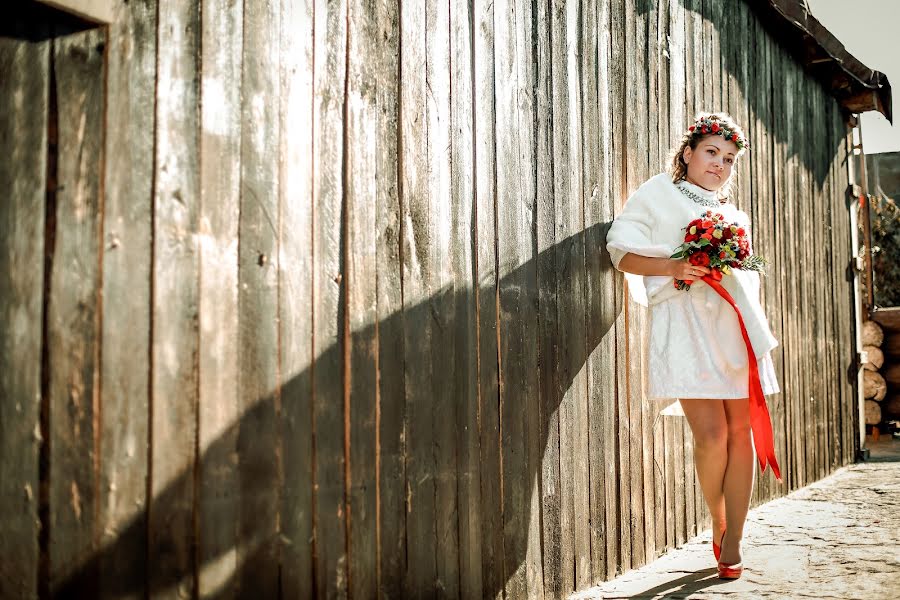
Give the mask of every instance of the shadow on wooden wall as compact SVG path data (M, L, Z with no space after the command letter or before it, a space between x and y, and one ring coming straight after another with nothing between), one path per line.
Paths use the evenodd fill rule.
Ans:
M613 270L604 246L608 223L597 224L550 247L504 276L499 283L503 301L532 304L532 323L509 323L521 313L504 310L506 326L535 328L553 335L550 339L531 335L509 340L502 352L509 357L531 356L532 362L518 365L525 386L512 382L504 387L503 407L498 407L498 398L482 398L480 436L491 436L496 443L482 445L471 470L457 463L461 451L455 441L445 447L430 439L398 445L393 452L382 452L382 517L389 509L397 520L416 509L407 502L431 495L434 502L435 486L476 486L471 491L488 510L482 513L479 529L485 544L498 543L482 551L493 558L495 573L484 572L484 597L498 597L511 575L525 564L529 544L540 544L540 540L529 540L529 517L540 513L540 498L559 509L559 490L538 488L549 436L559 445L559 407L573 380L605 336L614 335L614 300L599 293L586 297L559 295L557 287L564 278L580 281L607 276ZM58 588L59 597L74 597L96 588L101 564L116 569L117 578L103 580L104 593L115 597L143 593L147 579L146 565L132 557L131 550L147 543L147 522L142 514L117 534L116 541L94 555ZM201 455L194 470L182 474L153 499L152 510L162 515L183 512L197 472L213 473L236 468L234 441L275 410L272 396L260 399ZM279 541L254 531L234 532L234 490L201 490L200 494L223 492L221 528L228 530L221 546L211 548L206 563L196 564L198 573L239 550L247 558L232 575L234 582L220 582L230 598L235 582L252 581L261 562L279 559L272 551ZM424 322L436 320L439 328L465 326L453 318L460 307L473 306L474 293L467 291L440 294L377 323L381 339L402 338L405 331L427 331ZM460 428L479 426L464 413L463 398L437 393L432 398L421 388L411 397L381 397L382 413L402 414L413 410L453 415L457 423L434 423L433 436L439 438L439 426L455 435L465 435ZM313 387L309 368L283 384L281 393L282 447L286 479L290 477L291 456L298 456L290 425L311 419L311 408L304 398ZM274 479L273 464L244 468L243 472L260 478L257 501L267 504L279 497L283 522L310 521L313 491L287 487L282 493L264 486ZM422 592L413 580L402 584L409 564L421 564L422 556L439 556L444 548L438 537L425 535L435 544L387 556L381 572L394 571L401 579L382 582L383 590L404 594ZM156 558L149 594L154 595L184 583L183 574L173 569L166 578L166 565ZM560 313L587 313L577 344L556 335ZM464 520L454 507L433 506L434 527L457 529L457 519ZM521 418L520 440L507 431L502 433L504 467L500 470L498 422L512 423L518 414ZM382 528L382 550L403 548L403 528ZM618 441L610 438L590 440L607 461L618 456ZM583 247L603 248L599 272L587 273ZM315 363L341 362L343 347L331 346ZM336 496L343 497L343 465L335 464L337 478L329 477ZM480 294L481 312L488 315L497 298L491 291ZM332 389L316 391L340 402L344 382L336 379ZM351 338L372 339L374 325L351 333L350 347L356 347ZM427 349L431 342L414 336L405 341L411 347ZM284 544L311 544L311 539L289 539L286 532L281 539ZM434 405L434 398L461 404L442 408ZM370 492L356 483L350 494L364 496ZM614 405L606 407L610 424L617 418ZM320 546L333 543L343 547L343 540L319 540ZM205 506L215 512L217 499L210 499ZM402 488L413 473L412 490ZM255 499L242 496L241 502L252 506ZM534 347L533 343L554 345L552 349ZM238 445L253 444L253 439L243 439ZM375 557L353 557L364 563ZM538 355L552 361L537 363ZM382 449L393 442L382 439ZM575 465L557 464L563 470ZM561 530L548 535L567 535ZM388 516L387 523L400 524ZM503 510L490 510L494 503ZM537 366L537 372L524 371Z

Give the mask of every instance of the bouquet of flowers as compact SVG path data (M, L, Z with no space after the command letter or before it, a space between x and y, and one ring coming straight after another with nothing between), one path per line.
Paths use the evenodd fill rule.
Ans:
M722 214L706 210L699 218L692 221L682 229L686 231L683 244L677 248L671 258L681 259L686 258L693 265L709 267L711 271L710 276L717 281L725 274L729 274L732 268L764 272L766 260L750 253L750 242L744 228L726 221ZM675 278L674 285L678 290L689 290L691 283Z

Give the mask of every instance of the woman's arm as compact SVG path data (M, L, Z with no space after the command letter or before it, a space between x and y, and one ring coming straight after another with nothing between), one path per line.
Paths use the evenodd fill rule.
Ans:
M640 275L649 275L670 276L685 281L693 281L710 272L708 267L691 265L687 260L644 256L628 252L622 257L618 265L619 270Z

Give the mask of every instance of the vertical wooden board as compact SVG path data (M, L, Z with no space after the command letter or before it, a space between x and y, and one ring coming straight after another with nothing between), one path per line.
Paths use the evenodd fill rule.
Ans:
M0 597L38 598L40 476L42 327L44 276L43 268L47 171L49 41L33 41L0 36L0 61L4 70L0 83L0 152L6 159L0 168L0 187L8 195L0 205L0 221L3 225L0 247L0 360L4 366L0 373L0 462L0 535ZM25 34L26 23L17 20L11 27Z
M812 324L814 339L814 353L808 366L809 370L810 398L813 399L812 414L816 442L815 446L814 481L824 477L825 454L824 387L824 378L816 376L816 369L826 365L824 353L824 337L822 329L825 321L821 317L826 309L824 302L824 289L821 284L824 272L822 257L823 246L822 229L825 223L825 216L823 210L821 183L819 179L819 172L826 159L823 155L824 140L822 92L819 82L808 75L805 83L810 90L809 98L810 108L808 115L809 139L813 140L812 151L809 158L813 161L807 164L809 197L815 200L811 205L812 219L807 222L807 227L813 227L812 238L813 270L805 273L812 300L811 309L807 314Z
M432 339L433 404L432 419L435 468L435 542L436 587L451 598L459 595L459 538L457 494L457 460L456 435L446 424L456 422L458 398L453 395L453 385L457 372L454 362L457 341L454 327L455 281L452 256L457 242L453 235L454 201L450 194L451 160L450 142L451 68L450 59L450 11L440 2L433 0L426 7L426 104L428 128L428 182L431 201L433 282L432 315L435 326Z
M560 313L567 328L561 340L564 349L562 358L572 380L569 390L573 395L574 407L571 438L573 442L574 458L573 504L574 508L575 590L591 585L591 556L589 531L590 513L589 474L589 429L587 373L584 368L585 360L584 332L586 323L585 286L585 200L583 185L583 106L582 91L584 75L582 65L581 41L583 26L582 15L578 3L569 1L566 5L566 23L565 27L569 122L570 174L568 199L570 210L563 226L557 231L572 241L567 251L566 263L572 276L564 276L567 286L560 305L566 309Z
M848 365L845 361L851 350L845 346L848 335L846 331L845 300L852 292L852 282L848 280L851 256L843 253L843 234L849 220L847 205L847 189L844 185L839 174L848 168L842 162L850 157L845 156L843 142L845 128L839 107L835 106L832 111L831 126L835 151L830 170L832 189L832 196L828 199L832 207L833 218L829 242L834 268L831 291L834 307L832 318L835 336L835 403L834 426L837 430L838 445L835 450L835 461L840 465L845 464L847 423L845 417L845 392L848 381Z
M686 538L689 539L697 534L700 515L705 501L699 481L695 466L694 443L693 433L685 418L683 424L684 450L684 460L686 483L685 525L686 529Z
M608 578L616 566L607 564L615 559L610 549L613 535L611 503L615 502L615 480L607 481L606 459L614 432L612 420L606 418L615 402L615 335L613 327L615 303L611 263L605 249L605 230L613 215L609 185L611 161L611 150L609 100L609 4L582 3L583 29L581 54L583 58L583 91L582 118L584 133L583 162L583 196L585 204L585 335L588 414L588 457L590 505L589 531L591 554L591 583L596 584Z
M693 465L689 462L691 458L686 451L686 442L685 435L687 427L685 418L680 417L671 421L673 432L673 452L675 472L675 545L681 545L688 539L687 532L688 528L687 519L689 511L688 506L693 507L693 494L688 498L688 484L693 489Z
M805 401L800 364L802 359L801 342L804 342L801 332L802 324L800 314L800 280L796 262L789 263L789 288L790 292L788 309L789 321L789 338L792 399L792 437L794 444L795 488L804 487L807 483L805 458L806 442L803 435L806 425L804 414ZM799 216L798 192L799 182L799 159L797 146L799 142L799 124L797 88L798 78L789 56L786 56L783 66L787 79L787 127L786 163L788 168L786 181L787 193L785 200L792 208L787 213L786 230L790 239L797 239Z
M735 6L733 19L728 19L728 28L727 37L723 42L730 57L731 69L728 74L728 103L729 109L739 125L744 128L745 132L751 129L750 117L748 110L748 97L754 92L750 82L749 56L751 52L741 40L746 38L752 32L748 4L739 1ZM738 206L749 214L753 212L752 204L750 158L746 151L737 164L738 173L737 202Z
M780 309L780 283L778 279L781 260L777 244L777 221L779 213L775 209L780 197L776 192L773 176L774 162L773 150L775 137L772 131L774 120L772 92L772 38L765 31L752 12L754 30L761 43L756 46L751 68L754 93L756 97L757 123L754 158L759 166L757 177L758 186L754 191L754 207L759 221L757 225L760 250L770 263L766 275L762 280L762 300L771 330L780 344L771 352L777 380L782 391L766 398L772 422L776 453L780 466L784 471L784 418L783 343L784 339ZM784 487L771 479L764 490L764 500L770 500L783 494Z
M434 321L431 314L437 265L435 259L437 241L429 176L431 155L428 151L428 109L426 65L428 59L426 41L427 13L425 5L409 5L401 13L401 149L401 181L403 218L402 253L403 266L405 363L405 391L407 407L407 536L409 565L406 573L408 594L434 594L437 577L435 522L435 458L433 452L433 366L430 351L434 343Z
M49 417L49 582L51 594L59 592L66 577L77 576L82 593L97 594L96 562L90 560L83 573L78 572L96 547L99 432L95 424L99 416L99 370L101 261L103 112L104 50L105 36L98 30L58 36L52 44L50 119L57 119L56 151L56 180L48 181L48 229L46 307L46 388Z
M199 6L192 2L182 1L159 6L157 58L153 273L150 465L150 505L148 511L148 558L149 588L169 597L191 594L195 587L194 558L194 512L196 496L194 470L197 426L199 261L197 238L199 209L198 110L199 91L197 67L200 24Z
M99 597L143 597L147 576L147 506L149 383L148 377L150 352L153 161L154 99L156 59L156 10L143 1L118 5L116 19L108 31L104 167L103 298L112 299L103 306L101 366L100 461L100 490L98 519L103 528L100 542L106 549L101 555Z
M798 392L795 397L799 399L801 408L800 417L800 429L803 453L799 458L798 466L802 468L804 475L804 485L814 480L812 470L815 459L815 441L814 430L815 424L811 412L812 401L809 377L810 356L815 353L815 343L808 311L812 299L806 275L807 268L796 270L796 284L798 292L798 303L796 307L796 349L803 348L801 352L796 352ZM794 89L802 94L797 100L797 110L793 124L796 128L796 136L791 140L794 144L795 176L794 199L797 200L796 207L793 239L808 239L812 241L812 230L808 220L812 218L810 203L799 200L809 198L808 183L809 174L805 160L806 152L800 145L800 140L807 140L811 133L808 128L808 94L802 93L805 81L804 74L794 63L790 67L797 83ZM801 244L797 253L800 264L812 266L812 244Z
M841 358L839 366L842 386L840 398L840 411L842 427L842 462L847 463L854 460L858 442L855 426L856 398L855 373L850 367L854 362L856 350L854 317L857 280L854 271L849 271L852 275L838 297L840 309L837 327L840 335ZM838 164L834 165L836 188L841 192L835 197L836 209L844 217L840 220L841 226L832 239L835 246L838 265L845 265L840 272L848 273L847 261L857 253L852 242L853 238L851 213L856 202L851 193L849 186L851 179L849 167L852 162L851 135L850 128L844 124L843 119L838 116L841 125Z
M812 407L816 438L814 479L817 480L824 476L824 421L822 411L824 407L823 378L815 376L814 368L823 366L825 359L822 346L824 339L822 332L823 320L814 316L824 314L823 291L821 284L822 274L824 270L822 263L822 239L821 230L824 224L821 200L822 196L821 184L817 177L822 164L822 148L824 144L822 123L823 115L819 85L817 81L809 77L806 85L811 87L810 104L812 111L809 117L810 138L814 140L814 151L810 157L813 162L808 164L810 196L816 200L811 207L814 219L810 224L813 228L813 258L814 272L806 274L811 292L815 312L811 314L815 342L810 375L810 397L814 399Z
M661 1L649 15L648 47L649 51L648 103L649 165L647 175L651 176L666 170L664 162L670 143L668 83L670 61L669 32L669 4ZM650 427L644 429L653 452L646 453L650 463L649 480L652 484L645 495L651 510L647 537L648 561L664 552L665 545L665 503L664 448L663 416L659 413L660 406L658 401L650 400L646 382L649 366L649 314L646 323L647 331L643 337L642 348L642 359L645 366L644 379L646 421Z
M803 425L802 414L802 400L799 396L802 392L798 383L799 375L797 366L799 346L797 318L799 297L794 261L785 261L786 286L783 292L783 297L787 331L786 341L787 373L787 383L791 399L789 404L790 416L788 424L791 443L790 460L792 467L793 478L790 485L793 490L805 485L805 478L803 456L804 446L801 434ZM787 256L791 248L789 240L796 239L796 212L798 206L796 192L797 171L796 142L796 104L795 91L796 79L790 57L782 49L780 59L780 75L784 82L784 93L782 111L784 127L781 131L785 137L784 152L784 160L780 164L785 165L784 182L784 193L782 197L784 232L782 255Z
M454 333L456 341L453 359L456 369L453 385L453 397L458 399L456 430L459 539L459 595L464 598L479 598L483 596L481 555L482 551L481 529L478 391L477 331L473 264L475 248L475 190L476 185L474 75L472 68L474 56L472 37L475 25L469 8L453 3L450 8L450 43L452 94L450 111L451 151L452 244L451 265L455 292L453 297ZM538 424L538 411L536 407L529 412L533 424Z
M590 553L587 529L581 525L587 522L586 441L586 383L576 345L584 330L583 279L584 252L583 241L574 235L583 229L583 207L581 199L581 151L580 72L577 58L578 46L578 4L552 7L550 39L553 60L552 81L553 148L556 248L556 269L559 276L557 304L559 323L557 331L560 440L560 458L561 584L564 592L570 592L589 581Z
M789 311L791 318L791 351L793 382L793 396L795 401L794 426L796 444L795 461L798 476L797 488L807 485L806 457L807 441L804 434L808 423L805 417L807 401L802 365L804 358L801 344L805 345L803 316L802 311L802 283L800 270L796 263L791 263L791 303ZM793 207L789 213L788 231L790 240L800 239L802 222L802 207L799 201L802 193L800 145L802 132L802 99L799 95L800 72L789 56L784 66L789 76L787 87L788 97L788 130L789 134L788 147L788 196L784 199ZM803 261L803 249L798 253Z
M792 233L788 228L787 216L791 209L788 185L788 154L787 141L789 134L786 127L787 94L784 69L785 53L777 43L773 43L772 79L773 99L773 131L775 147L773 157L774 175L776 198L776 207L782 208L776 212L776 238L778 242L777 255L786 257L787 240ZM780 301L780 313L782 321L783 338L781 342L783 361L783 375L782 386L785 399L785 454L780 464L786 477L787 489L793 489L796 469L794 463L796 437L792 429L793 424L794 406L793 372L791 366L791 328L789 276L790 261L784 261L782 268L778 270Z
M697 11L694 26L694 45L695 56L701 59L695 66L693 76L697 82L694 89L698 103L698 114L706 114L723 110L715 94L721 90L721 80L720 58L714 43L719 21L714 21L711 12L713 8L708 0L697 0L696 5ZM685 418L683 426L685 478L685 528L687 540L691 538L697 530L697 525L705 503L695 465L693 432Z
M312 597L314 593L314 569L312 552L314 545L314 513L313 447L314 425L312 396L314 283L313 276L313 202L315 186L313 178L314 114L313 14L311 1L297 3L287 0L283 3L281 111L282 115L280 191L279 281L278 318L280 342L279 375L281 382L281 454L284 474L280 515L282 593L284 597Z
M696 111L696 95L694 89L699 83L693 75L696 67L696 57L693 50L695 30L694 21L697 17L692 4L670 0L669 5L669 66L667 71L668 87L666 91L669 107L668 117L669 147L676 150ZM666 547L671 548L685 542L685 472L682 421L684 417L674 418L663 418L665 461L665 477Z
M846 380L843 362L844 350L842 343L842 335L839 316L843 310L843 292L848 285L846 274L846 258L839 255L836 239L840 234L846 221L843 199L846 191L842 186L838 173L843 167L843 149L840 143L843 122L840 116L840 108L832 99L832 108L829 121L833 153L829 167L829 176L831 192L827 199L831 208L831 226L827 238L831 259L831 300L833 308L831 324L834 345L832 371L834 375L834 394L832 400L832 422L835 442L833 464L835 469L843 465L843 421L841 415L842 395Z
M784 250L788 235L785 229L785 211L781 208L786 201L787 190L786 185L787 174L785 163L786 157L784 111L785 98L782 69L782 51L773 38L767 38L767 48L770 58L769 79L772 91L770 143L771 153L770 166L771 170L770 183L773 195L773 253L774 259L770 279L777 291L774 295L773 304L777 307L776 328L781 332L779 351L776 357L782 392L781 428L784 433L781 446L775 449L783 451L779 457L783 478L786 484L785 492L790 490L794 471L792 463L794 437L791 430L792 398L789 357L790 333L786 300L789 295L787 274L788 262Z
M840 108L835 99L831 99L829 115L829 147L832 151L829 167L829 178L830 188L826 200L831 210L830 227L826 240L830 255L830 284L829 288L832 309L830 322L832 346L832 362L830 371L833 375L833 390L830 422L832 427L832 469L835 470L844 464L843 456L844 440L843 436L842 401L843 390L846 383L846 373L843 362L845 352L840 316L844 309L843 303L844 293L847 287L846 267L848 258L839 254L840 244L836 241L844 229L847 218L844 208L844 199L846 191L841 185L838 175L843 163L843 148L840 143L843 124L840 114Z
M819 136L822 146L820 152L819 163L816 167L816 180L819 198L818 209L821 219L819 226L819 245L816 249L818 253L819 281L814 284L822 314L831 315L833 310L830 301L830 292L828 288L821 285L823 281L828 284L831 262L828 253L828 234L831 222L830 205L828 201L830 191L827 170L831 157L829 144L830 138L827 125L819 125L823 129ZM830 402L834 378L817 378L816 383L819 388L819 408L818 412L820 436L820 478L831 473ZM830 329L827 318L816 324L819 328L819 347L821 362L827 372L834 373L831 368ZM828 123L828 105L833 98L821 92L817 98L820 117L823 123Z
M817 261L818 223L813 219L819 219L817 201L818 197L815 188L816 151L804 150L804 161L802 196L814 200L806 206L807 219L803 221L805 238L812 242L807 250L808 263L812 268L805 271L802 275L802 282L805 287L807 300L803 305L804 312L805 336L809 344L803 367L806 390L805 396L808 401L807 413L810 445L808 456L809 482L816 481L819 477L818 468L820 454L818 408L820 401L815 374L815 365L820 364L818 346L819 337L818 328L820 309L814 284L811 274L818 275ZM813 117L819 115L816 106L815 90L810 88L810 84L816 85L809 76L804 76L802 86L808 90L805 101L804 130L807 139L813 140L814 147L819 147L818 132L821 128Z
M779 345L773 353L773 359L781 393L777 395L770 411L775 438L775 447L784 480L789 465L787 461L786 406L787 399L784 362L785 336L783 317L781 267L782 256L779 251L781 211L777 209L782 197L778 184L781 178L779 171L783 163L779 163L777 122L773 78L775 74L775 41L770 35L765 36L759 63L763 64L761 88L765 99L764 133L765 137L764 160L764 189L769 191L766 209L769 242L767 251L772 263L765 280L766 311ZM787 489L785 484L779 484L775 487L777 496L785 495Z
M703 93L703 82L704 78L703 65L703 32L703 20L701 0L684 0L685 14L685 81L686 107L684 123L679 124L679 132L683 133L700 111L709 111L704 100Z
M372 233L376 227L377 183L376 142L379 133L377 108L379 39L377 21L368 13L366 3L352 0L348 3L348 63L345 116L346 141L345 254L347 322L349 393L349 436L349 478L347 484L349 544L349 587L352 598L377 596L376 507L376 434L377 370L376 348L377 288L376 269L377 239Z
M730 70L728 74L728 110L750 138L751 149L745 152L737 161L737 188L732 193L733 201L750 216L753 235L758 231L762 234L760 241L765 239L764 229L766 225L759 213L759 205L766 197L756 194L759 187L755 172L756 150L755 125L750 106L758 101L757 96L756 75L750 68L751 56L759 44L752 49L747 48L740 40L744 37L755 37L754 18L746 4L740 2L735 5L735 17L728 20L728 30L723 43L727 48ZM770 478L756 478L756 484L751 491L751 506L759 505L766 493ZM766 257L764 251L760 247L759 255ZM771 401L767 400L769 407L771 412Z
M514 4L500 4L495 11L495 49L497 176L497 251L499 267L502 463L503 467L504 565L507 597L541 597L543 593L539 503L534 479L540 459L538 353L537 335L538 311L537 263L535 259L536 171L536 118L533 91L535 87L532 3L517 0Z
M556 338L558 325L557 276L555 265L556 241L555 201L553 176L554 124L552 116L553 96L552 70L555 65L551 45L551 2L542 2L537 5L536 24L536 107L537 119L536 182L536 218L538 298L538 332L540 411L540 439L543 444L538 480L540 493L543 576L545 596L553 598L563 596L561 572L562 549L561 544L560 444L558 383Z
M453 396L453 382L458 373L453 364L456 341L453 325L454 285L451 256L455 242L452 237L453 205L450 189L450 140L451 72L449 30L449 10L439 2L433 0L426 5L425 26L426 60L426 103L429 216L428 267L423 273L427 273L431 319L433 325L430 352L432 375L431 407L434 467L434 532L435 588L450 597L459 596L459 563L457 497L457 453L455 432L445 425L456 421L458 399Z
M239 509L238 474L235 463L242 411L239 402L239 293L238 252L241 175L241 71L243 16L241 5L209 0L202 5L202 30L203 66L200 83L201 104L200 123L200 212L199 363L199 403L198 426L199 448L202 458L199 463L197 512L198 526L198 595L214 594L229 598L238 596L239 564L238 549L243 545L238 536Z
M761 192L758 178L760 166L760 159L757 136L759 129L758 118L759 90L756 85L756 72L747 68L748 55L742 66L742 78L741 83L746 88L746 98L744 122L740 122L749 138L752 146L739 160L746 163L747 178L740 182L750 200L745 209L753 226L754 239L763 231L766 225L761 214L763 210L762 204L766 201L765 195ZM740 27L746 31L746 35L753 38L758 34L755 28L755 23L745 10L742 14L743 21ZM763 495L764 481L757 479L751 495L751 507L759 504ZM733 41L729 41L729 46L735 54L739 53ZM767 257L761 245L757 251L761 256ZM750 53L757 54L759 45L755 45ZM758 244L762 244L766 238L763 234ZM766 282L761 279L761 290ZM771 398L767 399L771 410ZM743 94L743 90L738 89L739 93ZM759 301L765 302L762 296Z
M847 380L844 358L849 352L845 347L845 337L843 317L848 285L846 273L850 258L842 253L843 245L841 241L849 220L845 205L846 189L842 186L839 174L842 168L844 158L842 141L843 125L837 100L831 100L829 125L830 139L829 146L834 152L829 165L830 192L826 198L831 210L830 229L827 239L831 261L829 290L831 295L832 309L830 323L833 341L831 370L834 380L834 393L832 399L832 412L830 421L833 431L833 449L832 468L836 469L844 464L844 456L846 424L843 413L844 392Z
M819 224L819 245L817 249L819 254L820 282L814 283L821 309L827 315L833 314L829 287L821 287L821 280L828 282L831 266L829 243L828 239L831 225L830 186L829 172L833 149L830 145L830 131L827 124L830 120L829 106L833 99L830 95L820 91L818 98L819 111L821 116L823 130L820 136L822 146L820 152L820 162L816 168L816 180L820 199L818 209L822 220ZM819 425L820 429L820 478L831 473L832 443L830 438L831 430L831 414L830 407L835 378L821 378L816 381L820 389ZM821 360L827 372L835 373L831 363L832 354L830 321L826 319L819 323L820 347Z
M692 8L688 3L670 1L661 13L667 14L665 40L666 55L659 87L660 104L667 107L667 121L663 125L667 131L665 139L669 142L661 147L660 157L664 168L668 168L670 156L669 151L674 151L679 144L693 114L693 90L688 87L687 71L694 68L693 56L687 48L693 47ZM658 504L657 512L664 512L665 518L662 525L657 521L657 548L673 548L677 543L677 533L679 525L683 526L683 469L683 452L677 452L675 429L681 429L680 420L660 416L658 426L661 430L661 439L656 442L662 444L663 458L658 476L663 482L663 505Z
M626 27L629 19L633 14L633 5L630 14L626 11L626 0L612 0L610 13L611 31L610 75L612 118L613 161L611 185L614 206L619 213L629 193L626 176L628 140L626 136L626 126L628 118L626 99L627 74L626 63L628 59ZM626 342L628 334L627 291L623 276L615 274L616 393L615 431L616 449L616 479L620 490L630 484L631 477L630 460L630 430ZM632 567L632 504L630 494L617 493L619 526L619 569L623 572Z
M724 3L716 0L704 0L703 7L705 20L704 25L705 36L704 43L704 63L703 78L705 90L705 98L709 101L709 111L721 111L726 110L726 96L724 92L727 88L727 70L723 70L724 48L721 29L725 28L726 18L724 12Z
M786 490L790 490L790 480L792 471L790 447L792 440L789 427L790 414L788 384L788 361L787 352L788 334L785 298L786 294L786 267L781 266L782 244L785 235L783 211L777 209L785 198L784 133L780 128L783 120L784 98L781 71L780 49L774 39L767 37L766 48L770 57L768 73L771 93L771 119L769 127L771 156L770 161L770 186L772 191L774 258L770 279L776 291L772 302L778 309L775 317L777 329L781 331L778 350L775 357L782 394L782 423L784 450L779 459ZM776 437L776 452L779 450Z
M376 411L378 492L376 537L378 560L376 569L379 593L389 597L402 595L403 574L406 568L405 508L406 490L404 423L405 398L404 389L404 370L403 309L400 248L401 222L398 161L399 144L398 130L399 24L398 5L387 3L379 8L377 14L379 34L384 51L378 53L378 142L376 158L376 213L377 339L378 401Z
M494 4L494 70L496 123L495 127L497 206L497 251L499 286L499 340L501 484L505 593L506 597L526 597L528 592L523 556L525 527L523 506L526 501L524 490L527 479L523 417L521 407L529 392L527 372L535 370L533 365L527 364L525 323L530 317L527 305L527 289L534 284L528 280L526 265L530 251L529 222L533 197L529 197L529 181L521 179L522 171L531 164L525 164L519 146L529 143L530 125L519 112L519 90L523 83L518 78L516 27L518 7L512 2L501 1Z
M823 108L824 138L825 149L822 157L826 168L824 185L822 187L822 209L824 221L824 228L822 241L825 265L823 275L825 311L826 318L824 323L825 349L825 372L830 375L825 382L825 413L826 433L825 437L826 465L826 473L832 473L838 466L837 455L840 450L840 437L836 435L840 428L840 419L836 412L836 394L840 386L841 372L836 362L837 336L834 325L836 309L834 299L835 287L839 285L839 277L837 264L834 259L834 244L832 237L838 216L835 210L834 174L833 169L835 149L832 113L836 104L833 98L826 97Z
M518 110L519 126L518 156L520 161L518 178L522 183L521 193L529 200L529 204L519 203L519 228L527 234L521 252L521 263L516 270L523 272L526 293L520 304L519 318L522 324L523 364L525 372L522 377L523 402L519 406L524 408L525 468L524 494L522 510L525 514L524 535L524 547L518 550L524 554L524 570L529 597L542 599L544 588L541 519L540 471L543 448L542 438L540 360L539 338L540 334L540 289L538 277L539 264L537 231L538 223L538 138L540 134L537 94L538 81L537 62L537 17L535 4L527 0L516 0L516 47L520 102Z
M314 594L325 597L342 597L348 593L348 563L345 482L345 388L349 374L345 372L347 284L343 246L345 233L343 229L346 207L343 201L346 192L343 179L345 156L343 140L345 134L344 99L346 80L346 2L333 2L314 12L314 55L313 170L314 183L313 200L313 356L315 361L313 370L314 490Z
M664 445L666 449L664 456L664 462L665 500L664 508L666 516L665 527L665 549L673 549L676 545L676 529L679 519L677 512L678 503L675 492L676 488L675 448L674 425L679 422L671 418L662 417L662 422Z
M702 19L698 28L700 35L697 48L698 54L701 60L696 71L700 81L699 96L702 100L701 109L704 113L719 111L719 106L715 104L713 87L720 89L721 84L720 80L715 78L716 70L713 64L715 60L715 67L719 67L719 56L714 52L712 39L715 32L715 25L712 19L712 5L718 3L710 0L698 0L698 9Z
M586 219L589 233L586 237L589 275L596 283L597 294L590 287L586 288L589 318L594 319L587 347L592 350L589 390L592 453L601 462L591 472L591 483L599 498L591 504L599 509L593 529L597 534L591 541L594 558L594 581L608 580L614 577L618 566L620 532L618 514L617 448L615 439L617 430L616 417L617 392L616 387L616 273L605 247L606 233L614 215L615 202L614 187L615 174L612 100L615 87L611 79L612 5L604 1L597 12L597 112L596 133L587 139L597 139L597 176L592 185ZM602 555L602 565L598 559Z
M498 313L496 239L496 152L495 148L494 9L493 2L477 2L474 7L474 151L476 198L475 211L475 295L477 328L479 455L480 467L481 564L484 597L501 596L504 585L500 477L499 432Z
M801 432L803 451L801 462L804 473L804 485L810 484L813 480L812 466L815 460L815 450L814 423L811 407L812 402L809 375L807 367L815 344L808 312L811 296L804 270L797 269L796 276L799 303L797 307L797 342L803 341L804 352L797 356L797 367L798 395L801 402ZM795 214L795 239L803 239L807 236L812 237L812 231L805 221L812 217L810 207L805 203L798 202L802 198L808 198L808 173L805 159L806 151L795 144L796 176L794 192L798 208ZM795 126L797 127L794 141L798 142L810 134L808 127L808 93L798 98ZM798 92L803 91L804 75L797 64L792 64L795 74ZM812 264L812 249L804 245L800 252L802 264Z
M280 75L280 13L278 3L249 4L244 12L241 93L241 166L238 262L238 335L239 401L241 416L237 438L237 476L240 495L237 526L240 543L236 557L240 565L239 590L252 590L264 597L274 597L278 594L280 464L278 442L280 403L278 316L279 223ZM340 405L329 408L340 410Z
M631 300L630 295L625 295L627 336L626 345L630 475L627 485L630 493L631 511L630 529L632 550L632 565L643 565L647 560L646 536L650 530L647 519L649 510L645 503L649 465L645 458L647 442L644 431L649 431L650 424L645 422L645 399L643 379L644 366L642 345L645 333L646 310ZM625 7L626 24L625 105L632 107L646 107L648 102L647 80L648 76L647 41L648 16L644 0L626 0ZM625 138L628 142L625 151L626 174L625 187L627 195L633 193L647 177L649 148L649 134L646 110L632 111L625 125Z

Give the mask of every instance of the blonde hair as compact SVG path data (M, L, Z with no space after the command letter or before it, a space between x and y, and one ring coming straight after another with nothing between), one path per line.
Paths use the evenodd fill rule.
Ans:
M696 149L700 141L717 133L703 133L700 127L695 126L690 129L686 130L678 147L670 153L669 170L673 183L677 183L687 177L687 165L684 161L683 154L686 148ZM703 119L719 123L722 129L726 129L738 134L740 138L747 140L743 130L734 120L731 116L724 112L712 113L701 112L696 115L694 122L695 124ZM717 190L720 201L728 198L737 184L737 170L732 170L731 177ZM735 161L744 153L745 149L740 146Z

